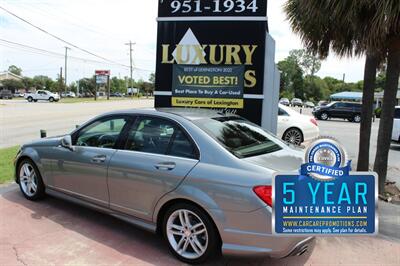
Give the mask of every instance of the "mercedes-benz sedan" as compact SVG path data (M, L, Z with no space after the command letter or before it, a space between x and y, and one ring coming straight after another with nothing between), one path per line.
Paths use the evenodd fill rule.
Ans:
M219 253L235 255L264 255L280 257L305 253L311 238L301 237L276 237L271 232L271 213L272 197L271 178L275 171L296 171L302 162L302 153L292 149L278 139L257 126L238 116L194 109L150 109L121 111L104 114L90 121L66 136L39 140L23 146L16 157L16 179L24 196L30 200L37 200L47 194L63 198L107 213L148 230L162 234L172 253L181 260L190 263L202 262Z

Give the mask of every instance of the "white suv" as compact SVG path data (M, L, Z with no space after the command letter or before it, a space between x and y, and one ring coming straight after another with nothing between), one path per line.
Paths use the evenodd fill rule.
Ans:
M395 109L395 113L394 120L392 136L392 140L400 143L400 106L397 106Z
M35 93L31 93L25 94L25 99L26 99L30 102L34 101L35 102L39 101L37 100L42 100L52 102L56 101L57 103L60 99L60 98L59 94L44 90L39 90Z

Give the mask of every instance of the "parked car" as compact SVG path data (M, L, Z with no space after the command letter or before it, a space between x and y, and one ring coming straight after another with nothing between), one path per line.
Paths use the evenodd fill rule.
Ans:
M325 106L320 107L316 107L313 111L313 115L318 119L325 120L332 118L341 118L346 119L351 122L355 122L357 123L361 122L361 112L362 106L360 103L342 102L333 102Z
M12 99L13 97L13 96L10 90L8 90L2 89L4 90L0 90L0 99Z
M330 103L327 101L319 101L317 106L321 107L324 106L328 105Z
M77 97L75 93L71 91L67 92L63 92L61 93L61 97L68 98L75 98Z
M309 141L318 137L319 135L319 128L317 122L314 117L303 115L292 109L283 105L279 105L278 120L278 136L283 140L289 143L299 146L304 142Z
M13 96L17 98L23 98L25 94L24 93L16 92L16 94L15 92Z
M400 143L400 106L397 106L395 109L394 123L393 126L392 139L393 141L398 142Z
M184 109L134 109L104 114L90 121L66 136L42 139L22 146L16 158L16 181L27 200L37 200L48 194L70 200L102 211L150 231L162 233L173 255L186 263L201 263L219 253L234 255L268 255L274 257L282 257L301 254L307 249L312 238L300 236L292 237L274 236L271 231L272 177L276 171L297 171L304 158L304 153L290 147L258 126L236 115L219 113L210 110Z
M24 96L28 101L29 102L36 102L40 100L42 100L52 102L56 101L57 103L60 99L60 98L59 94L44 90L39 90L35 93L28 93Z
M290 105L290 103L289 99L285 98L283 98L278 102L283 105L288 106Z
M293 98L291 102L291 105L294 107L302 107L303 105L303 104L302 100L297 98Z
M304 107L307 108L314 108L315 106L315 104L314 103L310 101L306 101L304 104Z
M117 92L115 93L111 93L110 96L113 97L123 97L125 96L121 93Z

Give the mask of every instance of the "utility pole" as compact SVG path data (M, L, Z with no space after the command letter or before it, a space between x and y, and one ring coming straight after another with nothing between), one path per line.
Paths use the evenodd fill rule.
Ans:
M136 43L132 43L132 41L128 41L130 42L125 44L125 45L129 45L130 55L130 84L132 97L132 99L134 95L133 94L133 54L132 56L133 50L133 45L137 44Z
M343 73L343 83L345 83L345 79L346 75L347 74Z
M60 97L61 99L61 95L63 83L62 81L63 77L63 69L64 68L60 67L59 82L59 89Z
M65 90L67 90L67 75L68 59L68 50L70 50L70 48L69 47L65 47L65 71L64 69L65 73L64 75L65 77Z

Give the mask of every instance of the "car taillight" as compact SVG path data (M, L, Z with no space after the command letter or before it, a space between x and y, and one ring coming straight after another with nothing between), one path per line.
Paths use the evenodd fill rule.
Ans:
M253 188L254 193L263 201L267 204L267 205L272 206L272 186L258 186Z
M315 118L311 118L310 121L310 122L316 126L318 126L318 124Z

